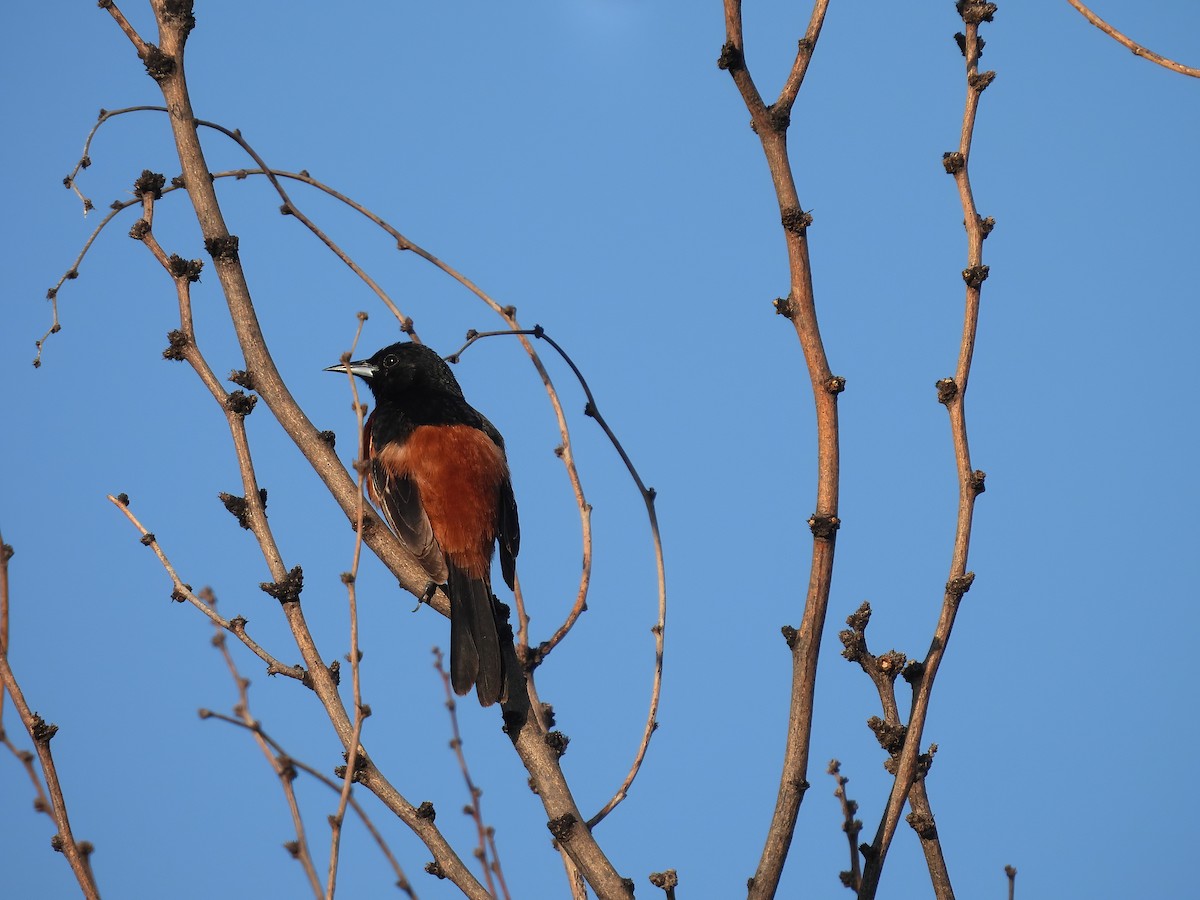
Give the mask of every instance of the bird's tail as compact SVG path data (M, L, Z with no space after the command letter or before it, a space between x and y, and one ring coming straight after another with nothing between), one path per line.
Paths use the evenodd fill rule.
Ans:
M501 699L505 683L503 657L490 587L485 579L475 578L448 560L448 588L450 603L451 639L450 664L451 682L456 694L467 694L474 684L481 705L488 706Z

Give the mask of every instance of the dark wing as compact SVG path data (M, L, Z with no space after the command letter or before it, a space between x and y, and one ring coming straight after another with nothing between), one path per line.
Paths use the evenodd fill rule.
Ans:
M510 590L514 590L515 574L515 559L519 552L520 538L519 524L516 504L510 480L506 477L501 484L500 489L497 529L501 568L503 577Z
M497 519L496 525L502 574L510 590L514 590L515 576L515 559L519 552L520 536L517 508L510 479L505 477L499 488ZM478 418L478 427L504 452L504 440L500 433L488 419L472 408L468 407Z
M371 494L400 540L418 560L430 579L438 584L445 584L449 578L444 554L434 536L432 528L421 502L418 487L408 476L395 474L376 457L371 464Z

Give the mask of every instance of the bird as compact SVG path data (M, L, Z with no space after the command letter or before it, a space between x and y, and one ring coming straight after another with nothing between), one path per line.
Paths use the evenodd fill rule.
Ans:
M502 576L512 590L520 539L518 514L502 435L488 419L470 405L449 366L431 347L413 342L399 342L383 348L367 359L331 365L324 371L350 373L366 381L376 403L364 426L361 455L367 466L366 484L370 498L427 575L426 600L441 586L448 593L450 610L450 678L456 694L465 695L474 685L481 706L490 706L504 695L505 672L500 619L491 586L492 559L498 544Z

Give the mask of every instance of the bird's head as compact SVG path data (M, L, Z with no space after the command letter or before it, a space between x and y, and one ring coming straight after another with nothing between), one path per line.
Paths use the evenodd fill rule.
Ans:
M349 372L365 380L377 400L398 399L414 391L424 392L462 398L462 391L447 363L434 351L427 346L411 342L399 342L383 348L367 359L342 363L327 367L325 371L340 373Z

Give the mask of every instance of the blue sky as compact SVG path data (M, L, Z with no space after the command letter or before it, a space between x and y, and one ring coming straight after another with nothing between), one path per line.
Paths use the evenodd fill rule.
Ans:
M647 872L676 867L686 897L737 897L755 866L778 778L791 664L778 627L800 620L815 477L811 399L795 335L769 304L787 289L783 246L766 169L733 83L714 65L723 37L720 3L400 4L200 3L186 62L197 114L241 130L274 167L310 172L370 206L571 351L659 502L671 602L661 726L632 795L597 833L616 864L648 896ZM1132 57L1063 3L1002 3L982 63L1000 74L983 97L971 170L980 212L996 217L968 412L974 463L987 472L969 567L976 572L938 682L924 741L940 744L928 789L959 896L1003 897L1005 863L1017 866L1019 898L1184 896L1193 880L1163 852L1199 841L1191 652L1197 632L1197 223L1200 84ZM159 356L178 317L170 284L120 219L100 238L59 300L63 327L33 369L34 342L51 322L45 292L69 265L106 207L145 169L178 173L164 119L148 112L106 124L79 184L100 209L86 218L62 184L99 109L161 102L125 39L95 4L19 4L4 33L1 168L9 225L0 255L7 281L0 349L4 393L0 530L13 546L11 660L33 707L62 729L53 743L77 836L93 841L100 890L118 897L303 896L301 870L279 847L293 836L276 780L245 734L195 715L199 707L229 711L235 692L198 613L169 602L169 580L104 494L123 490L188 582L207 585L283 660L296 658L253 545L214 498L240 485L222 417L191 371ZM791 147L810 232L818 305L832 369L845 377L841 530L813 736L813 768L783 893L837 898L847 855L825 762L837 756L871 833L889 784L865 720L879 710L866 676L838 656L837 629L865 598L873 603L872 648L925 653L947 575L956 491L948 425L932 384L952 371L961 321L965 248L958 200L940 155L956 146L964 91L952 1L877 10L835 2L793 117ZM641 730L652 662L653 568L640 500L557 366L597 531L591 610L538 677L572 743L564 765L585 811L603 805L626 771ZM273 354L302 406L351 459L353 423L344 382L320 372L350 346L357 310L368 309L367 350L395 340L395 324L356 278L289 217L264 183L228 181L220 189ZM434 801L447 835L468 854L472 837L429 647L446 642L446 625L367 558L360 582L368 748L409 799ZM521 578L542 638L568 608L580 564L576 522L545 400L514 342L476 346L456 369L469 398L506 434L522 518ZM305 608L329 658L348 648L343 585L353 543L343 517L263 408L247 421L285 559L306 572ZM515 897L563 896L561 869L496 712L462 705L465 744ZM460 287L322 197L295 188L291 196L384 285L433 346L450 353L468 328L496 328L497 320ZM73 897L73 882L16 762L0 755L0 871L9 896ZM255 713L292 754L327 772L341 759L314 699L241 656ZM1200 65L1200 7L1189 0L1109 0L1094 8L1159 53ZM808 14L771 1L746 5L748 60L764 93L776 93ZM214 276L194 290L199 339L218 373L242 366ZM390 872L355 825L343 844L342 896L386 896ZM902 824L879 896L922 897L929 886L916 840ZM428 853L364 795L422 898L456 895L421 872ZM154 230L170 253L205 255L182 196L160 203ZM298 786L319 860L333 798L302 778ZM213 170L250 165L234 145L205 134ZM5 728L23 737L6 703Z

